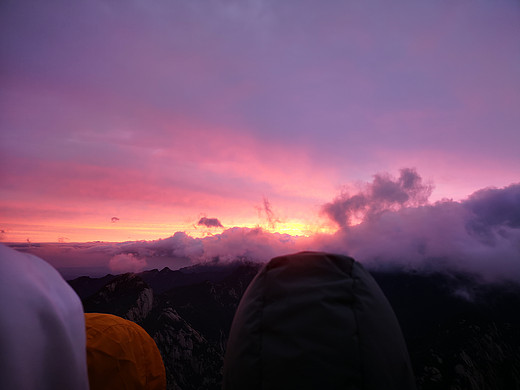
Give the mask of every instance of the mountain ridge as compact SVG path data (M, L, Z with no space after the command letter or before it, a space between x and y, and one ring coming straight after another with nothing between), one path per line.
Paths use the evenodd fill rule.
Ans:
M371 271L394 309L406 340L416 375L419 389L429 390L454 389L520 389L520 347L520 336L514 330L520 328L520 284L484 283L470 276L436 273L422 273L400 270ZM239 262L221 265L214 263L189 267L173 271L167 268L151 270L135 274L107 275L101 278L77 278L69 282L81 297L86 311L97 311L115 314L134 321L143 326L157 343L165 362L169 389L219 389L224 352L232 319L240 298L261 265L250 262Z

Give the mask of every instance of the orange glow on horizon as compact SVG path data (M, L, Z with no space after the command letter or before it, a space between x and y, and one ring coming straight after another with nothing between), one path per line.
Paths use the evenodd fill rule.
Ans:
M177 232L183 232L192 237L197 238L220 234L227 229L235 227L242 228L260 228L267 232L309 237L315 234L332 234L337 230L323 223L319 224L312 224L296 220L276 224L275 226L264 226L257 223L240 223L216 229L206 228L190 223L185 224L137 223L130 224L117 222L108 224L87 224L80 226L64 223L48 223L32 224L8 223L3 230L0 242L19 243L74 243L97 242L151 241L170 237Z
M313 225L300 221L294 221L290 222L278 223L275 227L271 228L264 228L267 232L273 233L288 234L292 236L302 236L309 237L316 234L332 234L337 230L327 225L321 224Z

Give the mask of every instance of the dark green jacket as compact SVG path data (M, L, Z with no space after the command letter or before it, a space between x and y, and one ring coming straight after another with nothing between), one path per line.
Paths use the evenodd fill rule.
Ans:
M223 390L285 389L304 389L401 390L416 389L407 349L398 322L386 298L370 274L357 261L345 256L311 252L302 253L274 258L262 268L250 284L241 301L234 318L227 347L224 366Z

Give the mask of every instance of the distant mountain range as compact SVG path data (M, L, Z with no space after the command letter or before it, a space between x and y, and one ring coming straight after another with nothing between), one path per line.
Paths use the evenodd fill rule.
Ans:
M400 271L372 272L390 302L399 320L408 345L419 389L426 390L447 390L520 389L520 284L484 284L464 275L429 274ZM215 263L198 265L174 271L167 268L142 272L137 274L107 275L101 278L82 277L69 281L82 300L86 312L98 312L115 314L140 324L155 340L161 352L165 364L169 389L220 389L221 373L226 343L233 316L243 293L260 267L258 263L244 262L223 264Z

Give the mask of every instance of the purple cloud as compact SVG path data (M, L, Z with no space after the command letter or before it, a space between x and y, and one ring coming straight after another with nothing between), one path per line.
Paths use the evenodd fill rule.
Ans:
M403 207L416 206L426 204L433 188L432 184L425 184L415 169L404 168L400 170L400 176L396 179L392 178L389 174L375 174L372 183L366 185L364 189L355 194L343 193L332 202L323 206L322 211L342 228L348 228L352 223L354 217L363 220L367 220L377 218L382 212L392 210L397 210Z
M210 228L223 228L223 226L220 221L216 218L211 218L203 217L198 221L197 225L202 226L204 226Z
M520 184L513 184L502 189L490 188L478 191L463 201L442 200L432 204L424 204L430 189L414 170L402 170L398 179L382 173L361 193L331 202L341 211L361 210L368 216L356 225L346 225L335 234L300 237L268 232L262 229L238 228L227 229L220 234L202 238L193 238L179 231L167 239L119 243L61 244L40 244L22 248L40 256L59 268L66 270L72 266L82 270L94 267L99 274L100 270L137 270L167 266L174 269L190 264L215 261L226 262L239 259L264 262L275 256L306 250L318 250L351 255L371 269L396 267L419 272L467 273L477 276L483 281L518 280L520 276ZM345 224L348 218L346 213L336 217ZM358 205L353 199L364 199Z
M434 203L403 207L383 210L376 207L377 212L356 226L345 226L326 244L329 250L347 253L371 267L390 267L397 266L427 272L470 272L486 280L506 279L517 280L520 276L520 223L520 184L514 184L501 189L485 189L477 192L465 200L459 202L445 200Z

